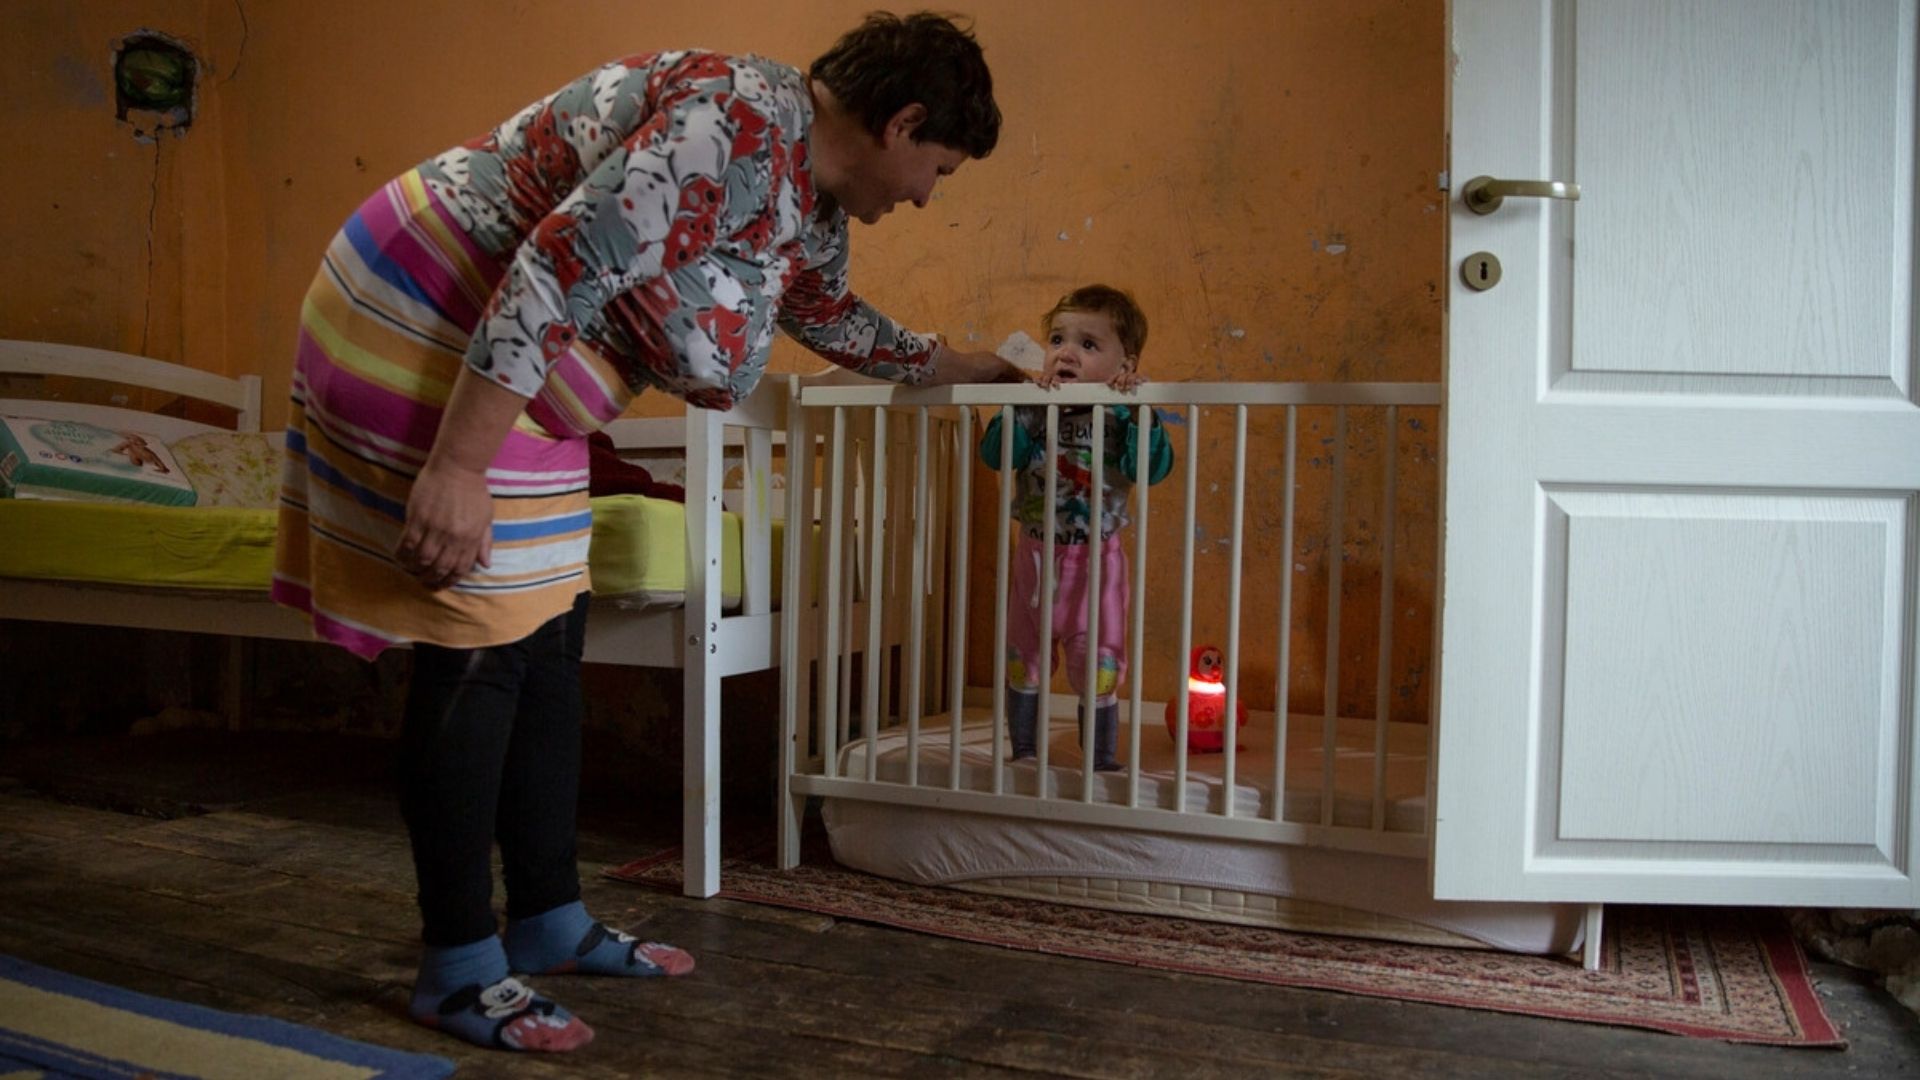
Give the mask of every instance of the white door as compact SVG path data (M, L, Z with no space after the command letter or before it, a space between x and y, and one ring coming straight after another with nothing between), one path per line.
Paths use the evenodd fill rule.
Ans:
M1451 287L1446 385L1444 573L1434 855L1435 894L1444 898L1919 906L1920 808L1916 808L1916 503L1920 466L1913 309L1916 13L1914 0L1455 0L1453 18ZM1514 197L1484 217L1463 206L1461 189L1479 176L1578 183L1578 202ZM1480 251L1499 258L1501 280L1485 292L1467 287L1459 268Z

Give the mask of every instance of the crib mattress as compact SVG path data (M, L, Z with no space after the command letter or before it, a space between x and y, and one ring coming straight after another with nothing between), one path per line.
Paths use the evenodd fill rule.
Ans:
M1388 724L1384 800L1386 826L1390 831L1421 832L1426 819L1427 729L1423 724ZM1374 726L1370 720L1340 719L1335 722L1333 825L1367 827L1374 817ZM1323 820L1323 718L1296 714L1289 718L1284 819L1317 824ZM1271 818L1275 787L1272 719L1263 715L1241 729L1235 760L1234 799L1235 816ZM1141 769L1139 805L1172 810L1176 804L1176 752L1161 717L1150 709L1140 735ZM1048 794L1079 800L1085 776L1079 729L1070 718L1053 719L1048 742ZM994 790L991 716L984 708L968 707L962 727L960 760L961 788L974 791ZM1189 811L1219 810L1224 786L1225 754L1189 754L1187 778L1179 800ZM919 784L945 787L950 771L950 729L944 717L921 725ZM881 735L875 767L878 779L903 780L907 777L908 737L903 728L890 728ZM1125 771L1094 774L1094 802L1125 804L1129 780ZM1005 763L1008 792L1035 795L1040 780L1036 761ZM841 775L857 778L866 776L868 743L856 739L841 750ZM1125 760L1128 735L1124 722L1121 729L1121 757Z
M0 499L0 577L67 581L120 586L226 592L264 591L271 580L276 510L216 507L183 508L75 501ZM592 499L594 523L590 565L596 596L627 607L676 606L684 603L686 571L684 505L671 501L624 495ZM741 592L741 521L735 514L723 516L723 604L736 605ZM780 582L780 523L774 523L772 583L777 594Z
M610 599L621 607L682 606L686 598L686 511L683 503L635 495L617 495L591 499L594 523L589 564L596 599ZM722 604L729 609L739 603L743 590L742 519L734 513L722 513ZM781 588L784 549L782 521L772 522L770 584L776 602Z
M834 856L849 867L900 880L1121 910L1436 944L1476 945L1518 952L1558 954L1580 947L1583 910L1570 904L1487 904L1432 900L1425 858L1363 853L1219 837L1147 832L1074 822L1007 817L830 797L822 808ZM1410 779L1425 776L1424 726L1389 725L1389 824L1420 829L1426 804ZM1336 762L1335 822L1365 824L1371 812L1372 759L1351 744L1372 732L1368 722L1341 721ZM1318 718L1296 717L1290 722L1287 819L1320 821ZM1236 812L1272 807L1271 741L1248 727L1236 765ZM1142 803L1172 806L1171 740L1158 726L1142 730ZM1057 720L1051 730L1049 771L1056 790L1077 798L1081 776L1074 724ZM990 790L989 728L975 716L962 728L962 787ZM1207 799L1217 806L1222 780L1219 755L1194 756L1186 801L1195 810ZM921 782L943 787L948 779L945 725L922 733ZM906 778L905 736L889 733L880 737L876 774L882 778ZM1095 801L1124 801L1125 774L1097 774ZM841 752L847 776L865 776L866 742L861 739ZM1010 768L1011 790L1032 792L1037 770L1025 765Z

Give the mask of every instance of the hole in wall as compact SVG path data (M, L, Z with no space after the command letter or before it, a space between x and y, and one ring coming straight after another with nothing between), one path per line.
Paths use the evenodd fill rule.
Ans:
M165 131L184 132L193 120L200 61L184 43L159 32L143 30L121 39L113 54L113 67L117 118L132 125L137 139L149 139Z

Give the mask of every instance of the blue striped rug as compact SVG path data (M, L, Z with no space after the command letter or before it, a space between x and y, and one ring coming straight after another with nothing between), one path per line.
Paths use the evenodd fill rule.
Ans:
M223 1012L128 991L0 955L0 1076L30 1078L148 1078L336 1080L440 1080L455 1071L452 1061L435 1056L395 1051L343 1038L277 1019Z

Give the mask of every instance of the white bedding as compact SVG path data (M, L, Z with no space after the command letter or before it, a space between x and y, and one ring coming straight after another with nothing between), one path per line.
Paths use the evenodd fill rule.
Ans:
M1425 828L1426 726L1400 723L1388 725L1386 784L1387 827L1392 831L1419 832ZM1371 721L1341 719L1336 728L1333 824L1366 827L1372 821L1375 730ZM1321 822L1324 767L1321 718L1295 714L1289 721L1285 819L1305 823ZM1235 764L1235 815L1245 817L1269 817L1273 798L1273 730L1271 717L1259 715L1241 730ZM1174 805L1176 753L1158 710L1148 708L1141 734L1141 806L1171 809ZM1070 718L1055 718L1049 738L1049 793L1078 800L1085 777L1078 729ZM971 707L965 711L961 742L961 788L974 791L992 791L991 713ZM1190 810L1218 809L1224 783L1225 754L1189 754L1184 804ZM945 787L949 776L950 728L944 717L921 724L919 783ZM905 780L908 736L902 728L884 730L877 773L880 779ZM1095 802L1125 804L1129 777L1125 771L1094 774ZM1038 771L1033 761L1006 764L1009 792L1034 794ZM865 777L867 743L858 739L841 749L841 776ZM1124 723L1120 735L1120 755L1125 761L1128 737Z
M1002 893L1045 894L1064 902L1425 941L1471 942L1515 952L1564 953L1580 947L1582 910L1578 905L1460 903L1431 900L1425 859L935 809L832 797L823 810L835 858L846 866L900 880ZM1394 725L1389 741L1389 822L1396 828L1421 829L1424 813L1425 733L1420 725ZM1336 775L1335 822L1364 824L1371 810L1371 723L1342 721ZM1295 717L1291 725L1287 818L1319 821L1319 718ZM1236 808L1250 815L1271 806L1271 735L1246 728L1236 766ZM1173 792L1171 741L1158 723L1142 730L1142 804L1168 806ZM1077 798L1082 778L1075 726L1063 719L1053 724L1049 767L1055 789ZM990 791L990 729L971 717L962 730L962 787ZM948 731L943 720L921 730L921 782L944 788L948 773ZM1219 799L1221 756L1194 755L1186 792L1190 808ZM881 736L877 776L897 780L906 777L906 735L892 730ZM1124 801L1126 777L1124 773L1096 775L1096 801ZM1340 909L1335 917L1318 910L1302 920L1270 917L1279 900ZM864 777L867 743L860 739L842 750L843 776ZM1036 769L1025 764L1011 768L1015 791L1032 792ZM1365 738L1364 756L1354 742Z

